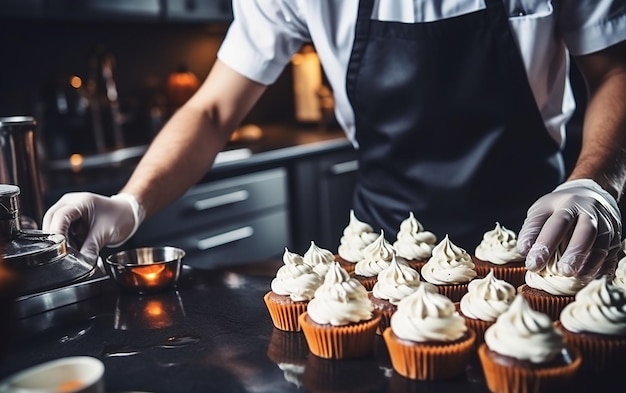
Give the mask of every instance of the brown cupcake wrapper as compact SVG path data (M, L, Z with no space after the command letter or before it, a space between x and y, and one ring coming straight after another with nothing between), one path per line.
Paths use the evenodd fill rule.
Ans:
M305 337L311 353L319 357L327 359L336 359L355 358L367 355L373 350L373 342L381 317L380 311L375 310L371 319L367 321L341 326L317 325L308 316L307 312L303 313L299 318L299 322Z
M494 322L480 320L464 316L465 322L467 327L472 330L476 333L476 337L474 345L474 349L477 349L484 341L484 335L487 328L491 326Z
M277 329L294 332L302 330L299 324L298 317L306 310L308 302L296 302L288 304L278 304L273 302L269 299L271 291L266 293L263 298L270 315L273 324Z
M489 265L483 264L476 264L475 269L479 277L484 277L488 274L490 270L493 270L495 278L503 280L511 284L515 287L519 287L521 285L525 283L525 275L527 270L525 266L517 266L497 265L493 264Z
M407 260L407 265L420 273L422 268L427 262L427 260Z
M390 327L390 321L391 317L394 313L394 311L380 310L381 315L381 319L375 334L382 335L383 331L388 327Z
M356 263L348 261L342 258L337 254L335 256L335 261L337 261L341 267L349 273L351 274L354 273Z
M365 288L368 291L372 291L375 284L376 284L377 280L377 276L368 277L362 276L358 275L360 276L354 276Z
M528 368L503 365L494 361L487 351L486 344L481 344L478 349L478 354L484 373L487 385L490 391L501 393L528 393L558 391L555 389L568 387L575 383L576 376L581 364L582 357L579 351L573 348L569 350L573 360L571 363L562 365L542 368Z
M461 284L437 285L435 285L439 293L449 298L453 302L459 302L464 295L468 292L468 283Z
M531 308L542 313L546 314L554 321L559 319L561 311L570 303L574 301L575 296L562 296L552 295L548 293L538 293L534 291L530 293L522 289L528 284L524 284L518 288L518 293L521 293L528 303Z
M464 340L459 342L436 344L420 343L416 345L407 345L401 342L393 333L390 327L383 332L383 337L388 349L390 358L394 371L405 378L418 380L429 381L453 378L463 374L470 357L476 336L473 330L468 329L468 337Z

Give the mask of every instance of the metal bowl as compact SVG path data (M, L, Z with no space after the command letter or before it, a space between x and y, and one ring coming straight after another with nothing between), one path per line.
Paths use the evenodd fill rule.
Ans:
M146 247L126 250L111 255L106 258L106 262L112 277L122 288L128 291L141 294L152 293L175 288L179 278L182 266L182 259L185 255L185 251L176 247L165 246L161 247Z

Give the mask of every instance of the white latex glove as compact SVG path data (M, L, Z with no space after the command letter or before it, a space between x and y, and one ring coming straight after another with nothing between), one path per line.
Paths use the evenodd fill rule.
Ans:
M540 270L558 248L562 254L557 266L559 273L568 276L576 276L586 281L611 271L616 267L618 250L620 250L622 225L620 210L616 201L611 195L591 179L579 179L563 183L552 192L538 199L527 212L527 216L518 236L518 251L526 257L526 267L532 271Z
M81 244L71 246L80 247L80 253L91 259L96 259L104 246L116 247L128 240L135 232L145 217L145 213L142 207L133 195L121 193L108 197L86 192L64 194L43 216L42 230L51 233L58 233L64 235L69 243L78 237Z

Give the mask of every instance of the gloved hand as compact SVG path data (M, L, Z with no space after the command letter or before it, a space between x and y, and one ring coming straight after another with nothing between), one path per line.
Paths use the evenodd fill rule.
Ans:
M518 236L518 251L526 257L526 267L532 271L540 270L558 248L562 254L556 265L560 274L579 277L584 282L614 270L617 264L617 256L621 246L621 238L622 224L620 211L616 201L611 195L591 179L579 179L563 183L552 192L538 199L527 212L527 216Z
M80 253L91 259L96 259L101 249L107 246L115 247L121 245L133 235L145 217L145 212L134 196L123 193L108 197L86 192L64 194L45 214L43 218L42 229L47 232L63 234L69 242L73 241L77 236L82 244L76 245Z

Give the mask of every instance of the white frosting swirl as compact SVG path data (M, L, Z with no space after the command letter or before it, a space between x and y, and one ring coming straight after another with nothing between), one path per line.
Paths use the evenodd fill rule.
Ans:
M384 237L384 231L381 230L381 233L375 241L366 247L363 251L363 259L356 263L355 268L355 274L368 277L377 276L379 273L390 265L391 261L395 254L395 251L393 247ZM396 256L397 261L401 263L407 262L403 258Z
M425 231L423 226L414 216L413 212L409 212L409 217L401 222L399 231L397 234L397 240L392 244L398 255L408 260L424 260L430 257L433 249L437 240L435 235L431 232Z
M363 222L357 219L353 210L350 210L350 216L349 223L345 228L342 235L338 249L338 253L340 257L347 261L353 262L357 262L363 259L363 249L377 239L378 235L369 224Z
M334 254L329 250L318 247L312 240L310 246L303 256L304 263L312 267L314 271L323 277L327 272L331 265L334 260Z
M514 232L496 222L495 229L488 231L484 234L481 243L475 248L475 255L478 259L499 265L503 265L512 262L520 262L524 260L524 256L517 252L517 238Z
M497 318L496 322L487 329L484 336L486 345L493 351L506 356L535 363L542 363L551 361L560 354L565 345L561 332L553 325L552 320L548 315L533 310L521 294L518 294L508 309Z
M537 289L542 290L553 295L568 296L574 296L585 284L574 276L569 277L561 275L557 269L557 262L560 257L560 253L556 252L554 256L548 261L542 270L535 272L527 271L525 275L525 281L528 286Z
M431 257L421 270L421 274L426 281L438 285L467 283L477 276L474 263L467 251L453 244L447 235L440 243L435 246Z
M471 281L468 286L468 292L461 298L460 305L461 312L467 317L484 321L494 322L499 315L506 311L515 298L517 292L515 287L509 283L494 276L493 270L490 270L488 274L483 278L477 278Z
M624 257L619 260L612 283L625 289L626 289L626 257Z
M316 290L322 283L322 277L313 271L311 267L303 262L303 258L300 255L290 252L286 247L283 257L284 265L279 268L274 279L271 282L271 288L274 293L281 295L288 296L294 301L307 301L312 299Z
M575 301L567 305L560 314L560 321L567 330L574 333L585 332L607 335L626 336L626 289L609 283L604 276L590 282L576 294Z
M400 301L397 311L391 316L390 325L393 332L399 338L416 342L449 342L461 338L467 330L464 318L460 316L456 310L453 302L447 297L435 292L429 291L427 286L421 285L416 292L409 295Z
M309 303L307 307L307 311L310 318L318 324L330 324L334 326L340 326L361 321L372 319L373 306L369 300L367 291L363 285L357 280L349 275L337 262L333 262L324 279L323 283L316 291L314 297Z
M373 296L379 299L387 300L392 304L396 305L405 297L416 291L420 285L428 286L428 290L437 292L436 287L432 284L421 281L419 273L414 269L403 263L397 261L396 257L394 256L388 267L384 269L378 274L377 281L372 290Z

